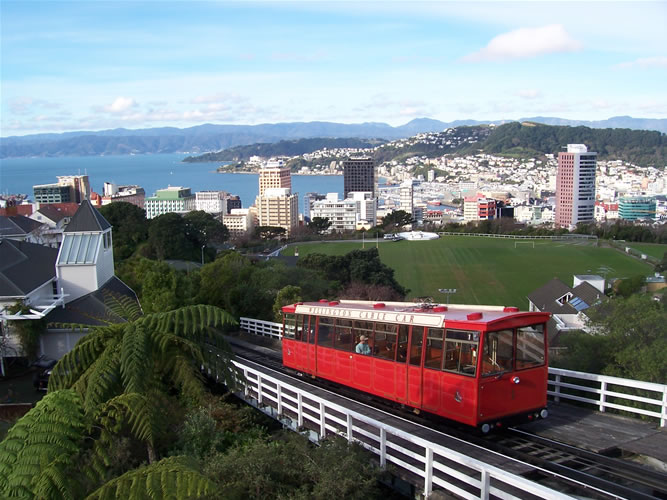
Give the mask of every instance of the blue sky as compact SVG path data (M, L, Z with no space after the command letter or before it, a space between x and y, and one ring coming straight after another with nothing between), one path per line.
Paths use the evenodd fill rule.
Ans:
M620 115L650 118L667 118L667 2L447 2L372 1L368 2L303 2L62 1L0 0L1 72L1 136L111 128L186 127L205 123L250 124L296 121L379 122L400 125L414 118L495 120L539 116L594 120Z

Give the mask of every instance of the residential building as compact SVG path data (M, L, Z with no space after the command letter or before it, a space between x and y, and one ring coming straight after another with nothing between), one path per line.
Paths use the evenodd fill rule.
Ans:
M318 217L327 219L331 222L330 231L348 231L355 230L359 228L369 228L376 225L377 215L377 206L376 201L371 192L351 192L349 197L343 200L338 200L338 193L328 193L325 199L313 202L311 210L311 214L313 218Z
M656 217L656 198L651 196L636 196L632 197L621 197L618 204L618 215L620 219L631 221L638 220L648 220L653 221Z
M191 194L191 189L188 187L171 186L157 191L154 197L146 198L144 207L146 211L146 215L147 219L151 219L166 213L173 213L184 214L195 209L195 196Z
M604 294L605 284L604 278L596 275L574 275L573 287L568 286L556 277L528 295L529 305L529 311L551 312L552 316L547 326L549 334L549 345L555 347L558 343L558 338L561 332L582 330L588 332L587 309L607 299Z
M87 199L90 199L91 192L88 175L75 175L71 176L57 176L58 182L55 184L33 185L33 191L36 203L64 203L73 202L78 204Z
M102 206L114 202L125 202L133 204L143 209L145 204L145 192L143 188L137 185L118 185L109 182L105 182L103 187Z
M582 144L567 144L567 152L560 152L558 156L558 167L556 183L556 203L555 226L570 229L574 229L578 223L593 222L595 214L595 200L596 188L595 181L596 175L597 153L588 151L586 146Z
M480 194L464 198L464 221L466 222L484 220L491 220L495 218L496 210L496 201L488 198Z
M7 240L0 241L0 319L3 331L7 333L7 342L2 345L0 355L4 357L22 355L17 337L11 330L6 321L27 320L46 318L49 324L75 324L83 326L75 330L49 329L40 337L39 354L58 360L73 347L77 340L87 333L86 326L103 325L125 321L106 305L109 298L125 296L139 305L135 293L114 275L111 226L88 200L84 200L65 230L63 242L59 249L32 243ZM10 312L8 308L20 301L29 308L28 312Z
M373 159L369 157L361 157L357 158L349 158L343 161L344 185L344 198L348 198L350 192L371 192L371 196L374 198L378 196L377 178L375 170L375 163Z
M291 176L290 169L285 164L283 160L273 160L269 160L264 167L259 170L259 196L263 196L267 189L278 188L288 188L291 192Z
M320 201L326 199L326 196L327 195L313 192L305 193L304 200L304 210L303 212L305 216L312 220L312 216L311 212L312 210L312 206L315 201Z

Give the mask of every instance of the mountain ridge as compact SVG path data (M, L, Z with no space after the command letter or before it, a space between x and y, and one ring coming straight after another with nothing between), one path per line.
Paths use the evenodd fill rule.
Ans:
M405 124L396 127L380 122L366 122L358 124L348 124L322 121L271 123L252 125L221 125L206 123L187 128L165 127L142 129L130 129L120 128L97 131L81 131L13 136L0 138L0 158L43 157L128 154L151 154L185 152L195 154L221 150L236 146L274 142L291 139L325 137L332 138L355 138L391 140L405 138L421 133L441 131L451 127L490 124L498 125L518 120L458 120L446 122L428 118L416 118ZM530 121L550 125L585 126L593 128L623 128L637 130L656 130L662 133L667 133L667 119L654 119L619 116L597 121L573 120L540 116L520 119L520 122Z

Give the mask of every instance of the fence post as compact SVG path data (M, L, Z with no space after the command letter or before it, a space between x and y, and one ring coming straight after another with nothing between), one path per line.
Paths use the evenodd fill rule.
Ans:
M665 427L667 424L667 386L666 386L663 392L662 405L660 424L661 427Z
M347 416L347 436L348 442L352 442L353 427L352 424L352 415L348 413Z
M482 469L481 473L480 484L480 500L489 500L490 480L490 475L487 469Z
M387 434L385 428L381 426L380 431L380 465L382 468L386 468L386 442Z
M277 412L280 417L283 414L282 407L282 387L279 383L277 386Z
M257 377L257 397L258 405L261 405L262 401L262 379L260 374L258 374Z
M554 380L556 396L554 396L554 400L557 404L558 403L560 402L560 398L561 386L560 387L561 380L561 375L556 373L555 378L555 382Z
M432 492L433 466L433 452L432 448L428 447L426 448L425 465L425 485L424 494L425 498L428 498Z
M607 384L605 380L601 381L601 391L600 398L599 411L604 412L605 412L605 408L606 396Z
M323 440L326 436L326 424L325 409L324 402L320 402L320 436Z
M297 392L298 411L298 415L297 424L300 429L303 425L303 415L302 400L302 396L301 392Z

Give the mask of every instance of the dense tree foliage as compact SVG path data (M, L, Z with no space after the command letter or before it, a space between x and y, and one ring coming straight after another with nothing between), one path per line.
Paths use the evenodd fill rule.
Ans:
M311 230L317 234L324 234L332 225L331 221L327 218L318 217L314 217L308 225Z
M382 225L385 230L388 231L400 230L405 226L411 225L414 221L412 215L402 210L396 210L386 215L382 220Z
M218 246L225 242L229 236L229 232L226 226L218 220L212 214L202 211L191 211L183 216L188 225L188 228L192 233L190 238L197 242L200 246L204 245L209 246Z
M133 204L124 202L116 202L100 207L99 211L104 217L113 227L113 242L114 260L117 262L132 256L140 244L146 241L148 234L149 221L146 218L145 211Z
M655 301L649 294L634 294L626 298L618 298L607 301L590 312L591 320L592 334L580 333L565 336L560 343L569 349L567 354L556 362L566 368L659 383L664 383L667 378L667 308L664 302Z
M325 278L337 284L337 292L355 282L371 285L385 286L395 291L402 298L409 292L395 280L393 269L381 263L377 247L366 250L355 250L343 256L328 256L316 253L310 254L299 259L297 266L321 272Z

